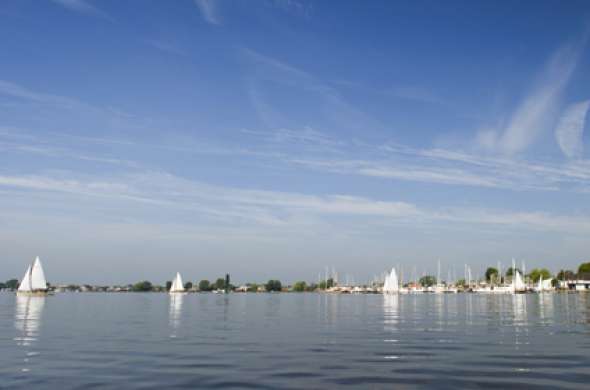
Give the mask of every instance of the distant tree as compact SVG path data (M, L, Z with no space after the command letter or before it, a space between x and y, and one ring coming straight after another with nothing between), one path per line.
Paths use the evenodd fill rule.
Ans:
M461 286L465 287L466 285L466 280L462 278L462 279L457 280L455 284L457 285L455 286Z
M323 290L328 289L334 286L335 285L334 282L333 278L328 278L330 279L320 281L319 284L319 288Z
M19 282L17 279L11 279L5 282L5 284L6 288L11 289L13 290L18 288Z
M224 288L227 293L229 291L231 286L230 279L230 275L228 274L225 275Z
M277 291L281 291L282 287L282 285L280 281L278 280L270 280L266 283L265 287L268 292Z
M312 283L306 286L306 291L312 292L318 289L318 285L314 283Z
M249 283L251 284L247 284L247 292L257 292L258 290L258 285L255 283Z
M201 280L198 285L200 291L210 291L212 288L210 284L209 280Z
M193 283L189 281L190 282L186 282L184 286L185 289L188 290L192 289L193 285Z
M132 290L136 292L147 292L152 290L152 283L148 281L142 281L133 285Z
M573 271L569 270L560 270L556 277L559 280L571 280L575 279L575 275Z
M427 275L420 278L419 282L421 286L425 287L429 287L435 285L437 282L435 277L430 275Z
M486 280L489 282L491 282L493 277L493 279L497 279L498 274L498 270L496 268L492 267L488 267L485 273Z
M304 292L306 289L307 285L305 281L297 281L293 286L293 291L298 292Z
M213 288L215 289L219 289L220 290L225 288L225 279L223 278L218 278L214 284Z
M590 274L590 262L585 262L587 263L582 263L578 268L578 275L585 274Z
M509 267L505 273L506 277L512 277L514 273L514 269L515 270L522 274L522 272L521 270L517 268Z
M535 268L530 272L528 276L531 281L536 282L540 279L538 278L541 277L544 279L550 279L551 275L550 271L544 268L543 269L539 269Z
M0 289L5 289L6 288L6 284L4 283L0 283Z
M171 289L172 285L172 281L167 281L166 284L166 291L169 291Z

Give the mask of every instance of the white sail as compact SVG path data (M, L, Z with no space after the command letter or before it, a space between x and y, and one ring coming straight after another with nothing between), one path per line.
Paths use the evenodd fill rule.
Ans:
M526 288L525 284L519 271L515 270L514 272L513 289L515 292L518 291L524 291Z
M42 266L40 259L37 256L32 266L31 275L31 288L33 291L38 290L47 290L47 284Z
M546 279L542 281L542 286L543 290L551 290L553 286L552 285L552 279Z
M18 291L23 292L30 292L31 290L31 265L29 265L24 276L23 277L19 285Z
M397 274L395 268L392 268L392 270L390 274L386 276L385 282L383 290L384 293L395 293L399 291L399 284Z
M183 292L185 291L184 286L180 273L177 272L176 277L172 284L170 291L171 293L176 292Z

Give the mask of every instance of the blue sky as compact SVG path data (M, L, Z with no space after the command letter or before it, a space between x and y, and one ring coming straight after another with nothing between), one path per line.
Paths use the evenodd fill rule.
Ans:
M590 102L590 6L584 1L477 2L305 1L94 1L90 0L10 1L0 3L0 254L4 278L20 275L35 254L44 258L49 278L56 282L122 283L146 278L160 283L181 271L186 279L213 278L230 271L236 281L312 280L328 266L361 282L394 265L415 273L435 272L437 261L460 277L465 263L481 274L487 265L525 260L528 267L571 268L589 258L590 210L589 106Z

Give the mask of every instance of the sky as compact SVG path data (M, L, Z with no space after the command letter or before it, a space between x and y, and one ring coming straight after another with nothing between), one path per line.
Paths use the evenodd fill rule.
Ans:
M176 1L60 0L3 0L0 7L0 280L20 276L36 255L41 256L49 282L121 284L146 279L162 284L180 270L186 280L214 279L228 272L236 282L315 280L327 267L336 269L340 279L363 283L395 265L408 278L436 272L439 260L444 274L461 278L466 263L480 276L488 265L508 267L513 258L530 268L546 267L554 272L590 260L590 39L590 4L586 1L432 1L180 0Z

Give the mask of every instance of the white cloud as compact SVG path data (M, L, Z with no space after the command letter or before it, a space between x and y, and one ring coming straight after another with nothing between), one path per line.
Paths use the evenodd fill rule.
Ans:
M503 152L511 154L523 151L533 143L542 132L552 126L554 118L556 106L559 105L562 92L568 83L576 66L581 46L569 45L557 51L545 67L536 84L537 84L516 110L500 138L498 144Z
M52 0L56 3L70 10L81 13L86 14L97 16L112 21L112 18L108 14L91 4L86 0Z
M195 3L199 9L205 21L210 24L219 25L220 23L216 2L216 0L195 0Z
M566 156L570 158L577 158L581 157L583 150L583 131L587 112L590 106L590 100L570 105L560 119L555 132L556 139L561 149Z
M120 216L131 215L134 207L149 207L148 219L159 211L165 214L181 212L184 217L190 214L195 226L212 223L218 226L236 227L236 223L262 227L279 226L286 229L308 228L313 229L330 224L337 229L356 226L358 222L355 218L361 218L364 226L377 226L384 222L416 225L438 223L439 228L445 228L446 224L502 226L529 231L557 231L584 234L590 233L590 219L584 216L557 215L541 212L529 212L467 208L426 208L402 201L380 200L343 194L313 195L299 193L245 189L213 185L189 180L161 172L145 172L140 174L128 175L100 180L81 177L69 178L67 173L38 175L0 176L0 187L25 190L18 195L20 199L32 193L62 193L82 199L99 199L119 204ZM63 197L56 197L53 201L65 202ZM203 223L203 215L213 219ZM84 207L92 207L90 202ZM157 204L157 210L152 209Z

